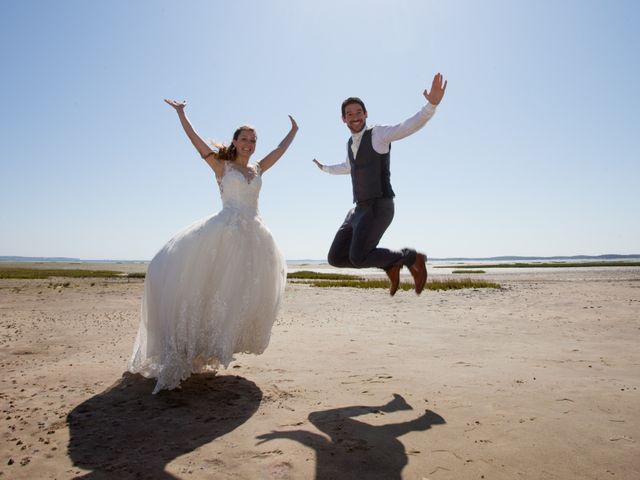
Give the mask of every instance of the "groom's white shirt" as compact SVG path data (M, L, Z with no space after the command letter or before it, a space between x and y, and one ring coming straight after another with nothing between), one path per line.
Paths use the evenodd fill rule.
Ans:
M383 154L389 152L391 142L404 138L414 133L422 128L434 114L436 109L434 105L427 103L418 113L401 123L393 126L383 125L375 125L372 129L371 140L372 138L372 146L376 152ZM348 155L344 163L333 165L324 165L321 169L325 172L336 175L350 174L350 163ZM366 127L359 132L352 134L352 152L355 159L361 140Z

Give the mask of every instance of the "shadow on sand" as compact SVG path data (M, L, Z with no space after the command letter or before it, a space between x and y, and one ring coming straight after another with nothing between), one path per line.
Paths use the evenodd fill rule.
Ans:
M284 438L294 440L316 451L316 480L355 479L372 479L397 480L401 479L401 472L409 461L404 446L398 439L401 435L414 431L425 431L436 425L446 424L445 420L433 411L427 410L420 416L410 421L405 422L374 425L355 420L351 417L369 414L383 414L412 409L402 396L394 393L394 399L382 406L352 406L313 412L308 417L311 423L330 438L306 430L276 431L258 436L261 443L274 439Z
M166 465L173 460L233 430L248 420L257 410L262 398L262 391L252 382L238 376L219 376L212 374L194 375L182 383L181 391L163 391L156 395L151 395L155 381L125 372L121 379L108 389L75 407L67 416L70 432L68 453L75 466L93 471L80 478L131 478L172 479L176 478L165 471Z

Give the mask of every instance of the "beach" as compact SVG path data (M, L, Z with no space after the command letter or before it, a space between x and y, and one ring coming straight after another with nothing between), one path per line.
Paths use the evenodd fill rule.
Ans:
M393 298L381 289L322 288L290 283L268 348L262 356L239 355L226 371L189 377L180 390L151 395L155 381L125 372L137 329L143 279L55 278L44 280L0 280L0 397L3 417L0 439L0 479L124 478L239 479L640 479L640 267L603 267L599 268L499 269L475 276L502 284L502 288L397 293ZM450 275L430 267L430 278Z

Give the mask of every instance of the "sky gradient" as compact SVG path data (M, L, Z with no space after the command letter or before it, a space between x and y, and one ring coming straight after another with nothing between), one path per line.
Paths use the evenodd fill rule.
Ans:
M260 212L287 259L322 259L352 202L349 177L323 174L312 163L313 157L328 165L344 161L348 131L340 119L340 104L346 96L360 96L367 104L370 125L400 123L424 106L423 92L438 71L448 80L447 92L437 112L423 130L393 145L391 159L392 184L396 193L396 217L380 244L392 248L414 246L433 257L519 255L631 254L640 252L640 94L640 3L633 1L422 1L224 1L48 2L27 0L2 2L0 20L0 85L4 94L0 159L0 255L63 256L90 259L149 259L179 229L222 208L214 174L191 146L166 98L187 99L187 114L202 137L226 143L239 124L252 123L259 133L255 162L277 145L289 129L288 114L293 115L301 128L287 154L264 176Z

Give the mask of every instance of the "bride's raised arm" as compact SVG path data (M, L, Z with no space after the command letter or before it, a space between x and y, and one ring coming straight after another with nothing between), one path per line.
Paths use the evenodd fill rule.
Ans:
M224 168L223 162L217 158L214 151L197 133L188 119L184 110L186 105L186 101L179 102L174 100L166 99L164 101L176 110L182 126L189 139L200 155L210 166L218 177L222 177Z
M291 129L285 137L275 149L258 162L261 172L263 173L274 165L279 160L289 147L295 136L298 129L298 125L291 115L288 116L291 122Z

